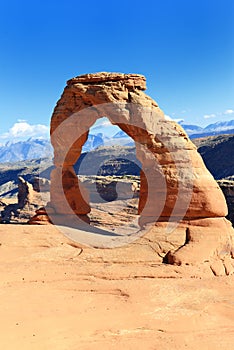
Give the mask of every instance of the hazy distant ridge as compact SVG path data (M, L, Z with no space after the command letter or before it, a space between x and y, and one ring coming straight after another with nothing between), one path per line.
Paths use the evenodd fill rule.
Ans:
M49 140L43 139L28 139L27 141L9 142L4 145L0 146L0 163L14 162L49 157L53 157L53 150ZM114 145L129 146L134 146L134 141L121 130L111 137L108 137L105 133L105 128L103 128L103 132L89 134L88 140L83 147L82 152L89 152L101 146L110 146ZM234 134L234 120L229 121L224 121L211 124L203 128L199 126L182 123L181 124L187 133L192 139L196 138L226 134Z

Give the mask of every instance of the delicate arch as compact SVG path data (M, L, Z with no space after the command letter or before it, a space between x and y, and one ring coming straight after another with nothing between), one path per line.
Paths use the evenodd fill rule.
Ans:
M44 223L45 217L56 224L66 226L71 225L74 218L80 218L84 221L89 222L87 214L90 210L88 195L79 182L74 170L73 166L81 154L82 146L86 142L90 128L99 117L107 116L113 124L117 125L131 137L136 142L136 154L142 165L139 211L141 213L140 222L142 227L148 227L147 223L152 223L147 233L148 241L143 241L143 247L150 241L160 258L167 262L179 265L183 263L190 264L209 262L212 269L216 274L215 261L229 257L228 265L222 262L224 271L229 274L231 250L233 253L233 230L230 223L224 218L227 214L227 206L221 190L205 166L195 147L180 125L172 121L167 120L155 101L145 94L146 84L144 76L133 74L107 73L97 73L80 76L68 81L63 93L54 110L51 121L51 139L54 150L54 163L55 167L51 174L51 201L31 219L31 223ZM85 236L83 243L98 247L114 247L131 243L133 239L128 240L130 234L123 241L117 236L113 246L114 235L108 233L109 240L98 241L90 226L86 224L83 230L78 230L78 239L72 230L70 234L63 231L68 237L81 243L80 234ZM91 236L84 234L92 231ZM135 239L141 237L136 235Z
M98 119L106 115L113 124L117 125L135 141L137 158L142 162L141 186L139 208L139 212L143 212L141 223L157 219L166 221L186 218L226 216L226 204L221 191L205 167L200 156L182 128L174 122L166 120L157 103L143 92L146 88L144 76L132 74L106 73L98 73L81 76L69 80L61 98L55 108L51 121L51 139L54 150L54 162L56 167L53 171L51 177L51 204L56 212L60 214L65 213L64 204L61 200L60 191L64 191L69 205L76 215L87 215L90 210L87 195L78 180L74 171L73 166L81 154L82 146L86 142L90 128ZM216 200L212 200L206 190L207 181L215 194ZM59 189L57 178L62 167L63 189ZM147 209L143 210L148 199ZM148 192L147 182L150 188ZM197 200L198 195L201 200Z

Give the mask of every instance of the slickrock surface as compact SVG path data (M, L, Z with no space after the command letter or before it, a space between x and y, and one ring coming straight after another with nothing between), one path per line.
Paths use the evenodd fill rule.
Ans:
M84 144L87 140L89 129L99 117L106 116L136 141L136 154L142 165L140 194L138 211L141 216L139 220L140 227L147 227L147 224L158 221L147 234L147 238L156 246L155 253L155 259L159 258L172 264L198 264L208 262L214 267L214 260L223 266L223 254L231 261L233 242L233 230L229 222L223 218L227 215L227 206L222 192L212 176L206 168L201 157L181 126L174 122L166 120L156 102L144 93L145 87L145 76L134 74L110 73L103 72L94 74L89 74L74 78L68 81L63 93L54 110L51 121L51 139L54 150L54 161L55 167L51 175L51 200L45 209L55 217L57 216L62 224L61 215L67 216L71 214L71 208L74 213L85 221L89 221L88 215L91 209L89 203L89 194L77 177L73 167L80 155ZM172 235L166 235L164 229L171 217L181 224L174 230ZM31 221L40 223L40 214ZM219 274L216 268L213 268L215 274ZM44 224L46 216L42 213Z
M0 283L1 287L0 310L1 331L0 336L1 348L7 350L50 350L91 350L96 349L109 350L130 349L139 350L167 349L211 350L232 350L234 331L234 276L214 277L208 263L196 267L164 265L156 261L153 249L148 245L132 246L126 250L96 249L83 248L73 244L52 226L0 225Z

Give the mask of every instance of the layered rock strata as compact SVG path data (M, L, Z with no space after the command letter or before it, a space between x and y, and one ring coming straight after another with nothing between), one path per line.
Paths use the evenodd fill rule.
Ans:
M76 215L87 222L90 209L88 194L78 179L73 167L82 152L82 147L87 139L90 127L101 117L108 117L112 124L117 125L135 141L137 158L142 163L140 194L139 202L140 226L145 228L150 225L148 232L144 239L148 237L154 244L155 253L167 262L178 265L201 263L206 260L215 261L221 261L232 256L232 239L233 231L229 222L224 218L227 214L227 206L222 192L212 176L206 168L196 148L180 125L172 121L167 120L156 102L144 93L146 86L146 80L144 76L136 74L107 73L104 72L79 76L68 81L63 93L54 110L51 121L51 140L54 150L54 163L55 167L51 175L51 200L46 209L55 216L63 216ZM172 229L168 232L168 223Z

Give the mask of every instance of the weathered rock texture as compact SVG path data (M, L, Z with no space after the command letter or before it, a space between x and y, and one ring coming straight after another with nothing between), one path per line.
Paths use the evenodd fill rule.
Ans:
M21 177L19 177L18 190L18 202L19 208L23 208L27 205L31 203L32 203L34 195L34 190L32 185L24 179Z
M78 216L85 219L90 211L88 195L81 185L72 167L80 156L83 146L87 139L89 130L99 117L107 116L113 124L117 125L130 136L136 143L136 154L142 165L139 207L140 219L140 225L144 227L149 223L155 222L155 226L151 227L147 235L149 241L153 243L155 252L169 262L174 264L197 263L218 258L220 251L230 257L232 228L224 218L227 214L227 207L222 191L206 168L196 148L180 125L174 122L166 120L156 102L144 93L146 86L145 76L133 74L107 73L98 73L80 76L69 80L63 93L54 110L51 122L51 139L54 150L54 169L51 176L51 201L48 205L47 210L56 214L70 215L71 209ZM162 233L169 220L181 222L173 234ZM64 193L66 198L67 206L64 202Z
M32 216L33 212L35 211L36 205L39 201L39 197L34 190L32 185L22 177L18 177L18 190L17 203L5 204L4 209L0 213L0 222L2 223L19 222L21 221L26 222L28 218Z

